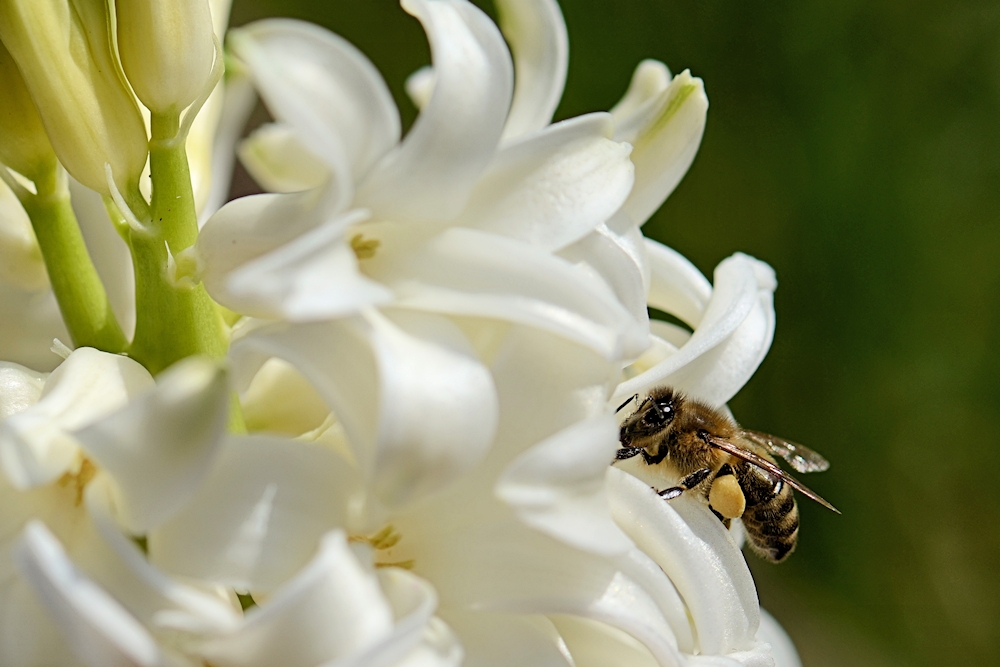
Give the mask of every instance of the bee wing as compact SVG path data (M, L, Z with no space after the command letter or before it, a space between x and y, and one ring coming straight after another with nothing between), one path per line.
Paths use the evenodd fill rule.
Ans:
M706 435L704 440L710 445L726 452L735 457L743 460L764 470L770 474L782 480L806 496L838 514L841 513L827 501L784 471L776 464L751 451L738 446L727 440Z
M809 448L766 433L743 429L742 432L745 437L769 452L786 460L792 468L801 473L820 472L827 470L830 464L824 457Z

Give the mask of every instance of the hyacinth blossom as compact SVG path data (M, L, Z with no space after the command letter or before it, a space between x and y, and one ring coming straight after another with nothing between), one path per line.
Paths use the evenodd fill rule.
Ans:
M433 62L406 82L420 115L404 137L394 101L375 67L348 42L312 24L275 18L230 31L223 60L224 1L4 0L0 7L0 73L7 96L0 105L0 663L7 665L268 666L521 664L798 665L796 652L779 626L760 609L736 528L729 532L697 498L665 500L626 467L613 467L620 399L665 383L721 407L743 386L768 350L774 330L774 274L766 264L739 253L719 264L712 283L678 253L641 235L640 227L676 186L694 159L708 108L701 81L652 61L641 62L624 97L612 110L551 123L565 81L568 53L565 25L555 1L497 0L499 27L467 0L402 0L427 32ZM235 153L267 192L221 204ZM251 84L274 118L235 147L251 101ZM647 305L672 314L691 329L649 320Z

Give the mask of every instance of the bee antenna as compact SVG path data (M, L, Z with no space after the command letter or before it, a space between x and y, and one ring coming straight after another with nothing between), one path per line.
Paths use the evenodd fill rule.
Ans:
M622 410L627 405L631 402L638 399L638 394L635 394L619 406L616 410L616 414Z

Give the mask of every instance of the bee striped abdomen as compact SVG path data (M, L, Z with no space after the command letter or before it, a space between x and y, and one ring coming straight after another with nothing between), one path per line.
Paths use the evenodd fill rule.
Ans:
M746 508L742 519L751 547L761 556L773 562L782 562L796 547L799 525L799 515L792 489L789 485L775 479L754 465L743 462L734 467L746 498Z

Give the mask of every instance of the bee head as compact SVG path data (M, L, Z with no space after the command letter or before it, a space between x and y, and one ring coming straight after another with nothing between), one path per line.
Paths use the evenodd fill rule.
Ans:
M620 432L620 440L623 445L631 445L644 446L641 441L649 437L660 436L669 428L675 417L682 398L668 388L657 388L651 392L634 413L627 418L622 424Z

